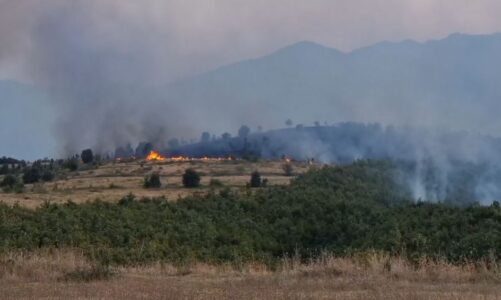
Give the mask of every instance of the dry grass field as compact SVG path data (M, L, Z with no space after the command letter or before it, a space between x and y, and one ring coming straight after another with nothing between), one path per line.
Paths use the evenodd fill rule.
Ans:
M356 258L336 258L328 256L307 264L301 264L294 260L284 261L277 270L271 271L259 264L234 267L226 266L211 266L199 264L179 267L159 264L147 267L114 269L111 276L102 278L82 256L72 251L47 251L40 253L23 254L17 253L2 257L0 261L0 283L1 299L408 299L501 299L501 279L500 274L481 265L468 265L460 267L447 264L424 261L416 266L412 265L401 259L374 254Z
M25 186L25 192L20 194L12 193L3 193L0 189L0 201L11 205L17 203L23 206L34 208L47 201L54 203L64 203L70 200L76 203L91 201L98 199L105 201L116 201L130 193L140 197L165 197L170 200L175 200L190 193L199 192L208 192L210 179L219 179L226 187L235 188L244 188L249 181L251 173L256 170L260 172L263 178L267 178L270 185L287 185L292 177L286 177L283 169L284 161L258 162L251 162L239 160L231 161L199 161L177 162L147 162L140 160L136 161L108 163L94 169L82 170L75 172L67 172L52 182L40 184L29 184ZM186 168L193 168L202 174L201 187L196 189L187 189L182 186L182 175ZM162 187L158 189L143 189L144 176L153 172L158 172L161 176ZM295 174L304 172L312 166L301 162L292 162Z

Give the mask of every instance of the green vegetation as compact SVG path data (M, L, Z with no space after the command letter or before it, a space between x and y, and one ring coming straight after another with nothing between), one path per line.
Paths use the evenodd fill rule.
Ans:
M160 176L159 173L154 172L154 173L147 175L144 179L143 187L146 188L160 188L161 186Z
M252 171L250 182L250 187L255 188L261 187L262 186L262 182L260 173L258 171L254 171L253 173Z
M199 186L200 184L200 179L201 181L200 175L197 171L191 168L187 168L189 169L186 169L184 174L183 175L182 180L184 187L189 188L194 188Z
M211 177L209 184L210 187L223 187L224 185L222 181L218 179L212 178Z
M94 157L93 153L91 149L86 149L82 151L81 156L82 161L84 164L88 164L93 162L94 161Z
M287 177L293 176L294 169L293 168L291 164L292 163L285 163L282 168L283 168L283 169L285 176L289 176Z
M14 175L9 174L9 175L4 176L4 177L0 183L0 186L4 192L11 192L22 193L24 190L24 184Z
M496 201L492 206L454 206L442 203L413 202L405 185L399 182L400 173L390 162L360 161L348 166L328 167L306 173L293 180L290 186L262 188L251 193L239 193L228 189L203 195L196 194L174 202L163 199L137 199L132 195L126 196L116 204L98 201L78 205L70 202L62 205L48 203L35 210L14 206L0 205L0 253L15 250L34 250L40 248L80 248L92 259L106 265L120 264L124 265L150 263L157 261L180 263L195 261L214 263L240 263L257 260L272 265L285 256L296 256L306 260L326 252L341 256L375 250L406 257L416 262L423 258L438 259L458 263L484 260L495 261L501 259L501 209Z

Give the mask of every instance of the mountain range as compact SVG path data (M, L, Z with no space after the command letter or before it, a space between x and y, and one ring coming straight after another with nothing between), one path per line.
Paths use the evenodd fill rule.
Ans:
M497 115L501 108L501 33L486 35L453 34L444 39L420 43L409 40L395 43L384 42L346 53L311 42L300 42L278 50L269 55L224 66L209 72L157 87L147 95L169 104L169 109L175 112L179 119L185 120L198 132L206 130L217 134L237 128L242 124L272 128L282 127L286 118L307 125L317 121L322 124L349 121L359 122L449 128L456 130L466 130L495 135L501 130L501 122ZM1 81L0 86L0 101L4 107L0 127L0 138L7 143L0 149L3 154L19 151L7 145L20 136L36 139L30 128L12 132L11 128L23 128L23 117L40 118L40 124L54 119L54 113L46 104L40 105L47 96L33 87L10 81ZM37 132L50 130L47 126L42 126ZM34 108L36 112L30 114L30 108Z
M352 121L407 125L433 126L493 133L501 130L501 123L496 121L496 113L501 107L501 87L499 83L501 72L501 34L483 35L454 34L444 39L420 43L409 41L396 43L384 42L348 53L344 53L312 42L301 42L279 50L267 56L237 63L173 84L167 88L170 101L178 101L205 124L209 123L221 130L228 128L236 122L261 125L267 128L281 126L288 117L299 123Z

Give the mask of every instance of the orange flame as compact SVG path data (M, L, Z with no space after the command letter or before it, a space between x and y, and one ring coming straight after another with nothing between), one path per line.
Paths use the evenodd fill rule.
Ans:
M178 156L166 157L163 156L158 152L154 150L150 152L150 153L146 158L147 161L159 161L178 162L199 161L209 162L214 161L229 161L236 160L232 157L207 157L209 156L197 157Z
M146 160L151 161L165 161L167 158L163 156L158 152L154 150L152 150L148 156L147 155Z

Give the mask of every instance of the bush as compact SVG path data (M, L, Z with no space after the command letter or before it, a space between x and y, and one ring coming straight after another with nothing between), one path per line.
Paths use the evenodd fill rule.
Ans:
M18 183L18 179L16 176L12 175L8 175L3 178L3 179L0 183L0 187L7 187L11 188Z
M189 188L194 188L200 186L200 180L201 180L200 176L198 172L191 168L187 169L186 168L185 174L184 172L182 180L184 187Z
M160 188L161 186L160 175L157 173L153 173L149 175L147 175L144 179L144 185L143 183L144 188Z
M260 173L257 171L255 171L251 174L250 187L255 188L260 187L262 186L262 182Z
M78 161L76 159L73 158L65 160L62 166L67 169L71 171L76 171L78 168Z
M209 183L209 186L212 187L221 187L225 185L218 179L212 178Z
M32 167L31 168L27 168L24 170L23 177L23 181L25 184L29 184L39 182L41 178L40 171L38 168Z
M293 175L293 170L294 172L292 165L289 163L285 163L287 164L284 164L282 168L283 168L285 176L288 176L289 177Z
M23 183L19 181L19 180L16 176L12 175L8 175L4 177L4 179L0 182L0 186L4 192L8 193L10 192L21 193L24 191L24 187Z
M10 170L9 169L8 164L2 164L2 166L0 168L0 175L4 175L9 173Z
M53 180L55 176L53 172L49 170L45 170L42 172L41 179L42 181L47 182L51 181Z
M82 162L85 164L92 163L94 159L94 157L93 153L91 149L87 149L82 151L81 156Z

